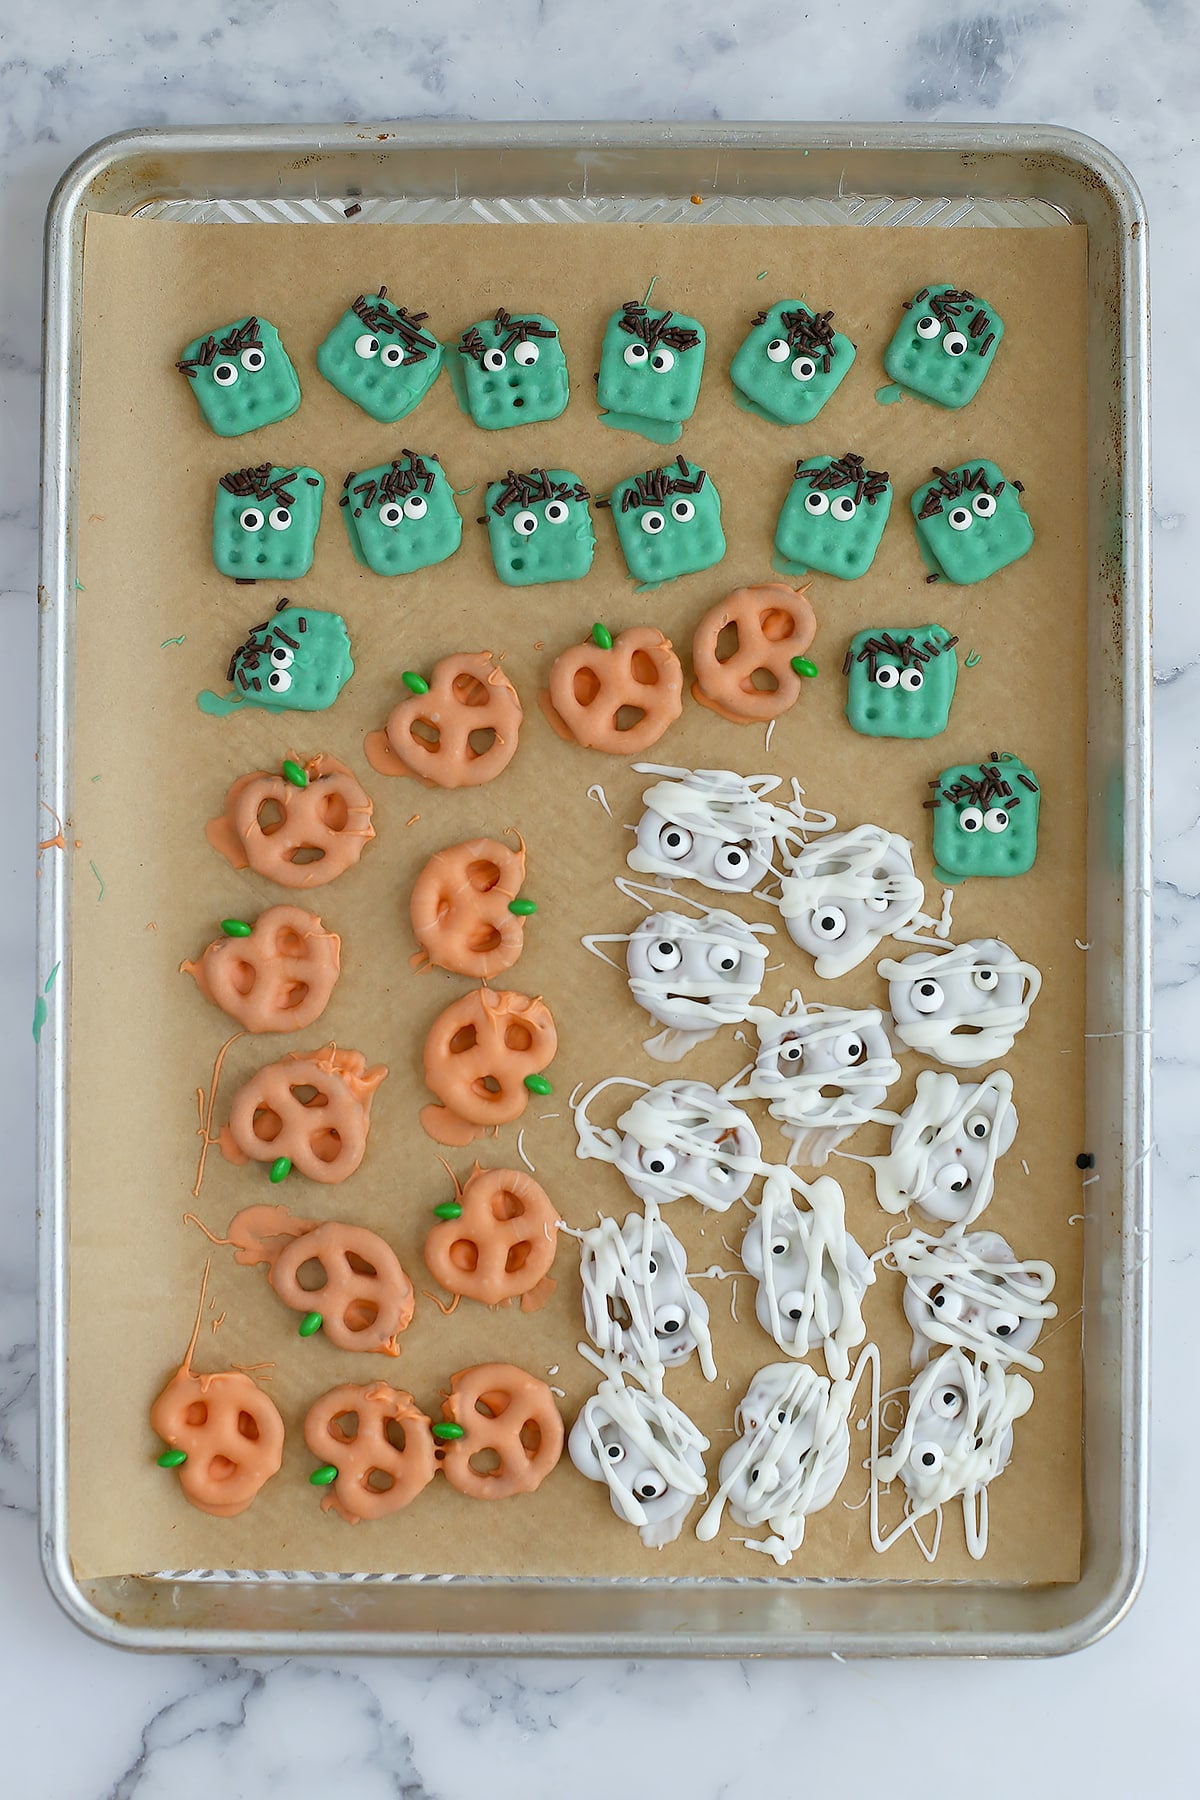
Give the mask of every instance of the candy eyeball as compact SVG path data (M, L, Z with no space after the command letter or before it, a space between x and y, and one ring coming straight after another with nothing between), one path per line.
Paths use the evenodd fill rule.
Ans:
M983 1317L983 1327L988 1334L1003 1341L1012 1338L1020 1328L1021 1320L1018 1314L1001 1308L988 1310Z
M846 1067L852 1067L864 1062L867 1054L863 1039L856 1034L848 1033L837 1038L832 1045L831 1054L834 1062Z
M667 373L675 367L675 355L666 345L660 345L654 351L650 359L651 366L656 372Z
M280 693L287 692L292 687L292 677L288 670L276 668L272 670L267 679L267 685L273 692Z
M813 912L810 922L810 928L814 936L824 942L835 942L845 936L847 928L847 920L844 911L834 906L824 906Z
M977 1141L986 1140L990 1134L992 1126L992 1121L985 1113L973 1113L967 1118L964 1128L967 1136Z
M539 361L539 349L537 343L532 341L526 341L517 344L513 351L513 359L520 367L531 367Z
M250 373L258 373L264 368L266 359L263 350L256 346L251 346L241 352L239 360L243 369Z
M399 368L405 364L405 351L401 344L395 343L384 346L381 352L380 360L387 368Z
M956 532L963 532L969 529L973 522L973 515L969 508L962 506L957 506L950 509L946 516L949 527Z
M692 833L682 826L671 823L662 827L658 835L658 847L663 856L672 861L680 861L692 853L694 841Z
M717 851L714 858L714 869L723 881L732 885L738 883L751 872L751 858L747 847L740 844L723 844Z
M404 516L403 505L395 502L387 502L378 508L378 517L380 524L390 529L395 529L402 523Z
M641 530L648 535L654 536L659 534L664 530L666 522L664 515L656 509L643 510L640 516L639 522Z
M555 500L548 503L544 512L544 517L547 523L558 525L566 522L569 517L569 508L566 503L560 500Z
M646 949L646 959L652 969L657 972L667 972L679 967L682 962L682 952L678 944L669 940L658 940Z
M482 367L490 373L497 373L503 370L507 365L507 357L505 352L497 347L492 347L484 351L482 358Z
M977 807L966 807L958 815L958 828L964 832L971 833L977 832L983 827L984 819L982 810Z
M792 362L790 372L793 379L802 382L810 382L817 373L817 364L811 356L802 355L795 358Z
M905 692L914 693L920 691L924 684L924 675L919 667L910 667L900 672L899 681L900 686Z
M947 1324L959 1319L963 1310L963 1301L961 1295L951 1285L938 1283L930 1292L928 1302L931 1313L940 1321Z
M638 367L648 362L649 354L647 346L640 342L635 342L628 345L623 351L623 362L630 367Z
M517 513L514 517L512 523L513 530L519 535L527 537L532 535L538 528L538 521L537 516L532 510L526 509Z
M831 516L841 521L846 521L855 517L858 509L855 500L848 495L841 495L834 498L830 506Z
M929 978L913 984L909 996L909 1003L917 1013L928 1016L938 1013L944 1005L945 996L941 984Z
M976 495L972 503L972 509L977 516L984 518L992 517L997 509L997 502L991 494L981 493Z
M918 336L925 340L929 340L937 337L942 329L940 322L935 318L929 315L925 315L917 320L915 328Z
M999 975L997 970L990 967L982 966L975 969L972 974L972 980L975 987L985 993L991 993L998 989L999 981Z
M256 533L262 530L266 522L264 513L260 509L251 507L246 509L241 513L239 522L243 530L252 533Z
M292 525L292 514L290 509L286 507L277 507L272 509L268 516L268 524L273 531L286 531Z
M653 1150L647 1150L639 1147L638 1154L639 1166L652 1176L662 1177L671 1173L676 1165L676 1157L672 1150L664 1146Z
M670 509L672 518L678 523L687 523L695 517L695 505L691 500L681 497L673 501Z
M353 346L355 355L360 358L366 360L374 358L379 354L380 346L378 338L369 333L363 333L356 338Z
M619 1440L611 1436L612 1427L608 1427L602 1434L603 1452L605 1458L609 1464L614 1465L621 1463L626 1459L627 1453L625 1446Z
M944 353L952 357L961 357L966 351L968 347L968 341L964 334L955 331L947 333L943 338L941 347Z
M412 520L424 518L428 511L428 503L424 495L414 493L407 495L402 505L405 517Z
M986 830L994 834L998 834L1007 830L1011 817L1005 808L990 807L983 813L983 823Z
M827 513L830 504L828 497L824 492L813 489L805 496L804 507L806 512L815 516Z
M271 661L274 666L281 668L289 668L294 661L294 653L288 646L278 645L271 650Z
M230 387L237 382L239 373L237 366L230 362L219 362L213 365L213 380L219 386L225 388Z
M782 363L787 361L791 353L790 346L786 340L781 338L776 338L769 341L765 349L766 356L772 363Z
M741 958L740 952L735 946L719 944L710 948L707 958L709 967L718 974L727 978L735 977L740 972Z
M642 1502L657 1500L665 1496L668 1490L668 1485L664 1477L656 1471L642 1470L634 1478L631 1484L633 1493Z
M886 690L897 687L900 681L900 670L893 664L879 664L876 669L874 679L876 685Z

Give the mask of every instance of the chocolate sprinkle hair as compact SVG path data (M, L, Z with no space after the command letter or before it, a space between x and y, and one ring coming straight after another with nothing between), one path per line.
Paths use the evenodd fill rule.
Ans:
M864 501L872 505L887 491L889 480L888 471L866 470L863 457L849 452L839 458L833 459L826 467L818 469L801 461L797 462L793 479L808 478L808 485L812 491L830 492L853 487L856 506Z

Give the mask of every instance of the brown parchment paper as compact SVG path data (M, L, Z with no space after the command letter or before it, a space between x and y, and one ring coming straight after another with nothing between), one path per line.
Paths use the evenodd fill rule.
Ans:
M774 1564L741 1548L736 1527L651 1554L567 1460L532 1498L473 1504L439 1480L405 1513L354 1529L321 1512L301 1427L308 1404L336 1382L384 1379L409 1387L432 1414L452 1372L489 1358L517 1361L561 1388L568 1422L597 1379L574 1350L582 1331L576 1245L562 1241L554 1302L536 1316L463 1304L447 1319L430 1300L420 1244L450 1181L417 1122L426 1027L468 981L409 970L408 889L430 852L469 835L519 828L539 909L508 984L548 998L561 1032L552 1098L532 1101L521 1124L536 1174L574 1226L635 1205L614 1169L576 1159L567 1095L609 1073L657 1081L670 1073L640 1049L650 1028L617 974L580 948L583 932L631 929L642 913L614 890L646 777L554 737L535 704L554 655L600 621L661 625L688 660L693 623L733 586L769 578L773 527L797 455L855 449L892 474L897 498L873 570L856 583L814 578L819 675L773 732L728 724L690 701L652 760L799 775L811 804L908 834L935 911L926 784L944 765L1009 747L1033 765L1044 787L1037 867L1019 881L971 881L955 896L954 938L998 934L1044 971L1044 989L1009 1058L1021 1126L983 1223L1058 1270L1058 1318L1044 1331L1034 1410L1018 1423L1012 1467L992 1488L990 1550L981 1566L966 1558L959 1508L951 1506L935 1570L907 1538L880 1559L868 1539L863 1431L838 1500L814 1518L789 1574L1057 1582L1077 1578L1080 1534L1080 1191L1085 913L1085 236L1080 228L1014 231L652 227L179 225L93 215L86 226L72 815L65 832L75 864L70 985L70 1539L80 1576L202 1567L779 1579ZM299 1037L243 1038L229 1053L216 1114L256 1065L333 1038L389 1065L360 1172L331 1190L294 1178L281 1190L211 1154L197 1213L218 1236L240 1206L281 1198L298 1214L360 1221L386 1235L415 1279L419 1302L398 1363L304 1340L264 1279L184 1223L198 1154L196 1097L231 1026L177 970L233 916L293 897L223 863L203 838L233 776L323 748L351 763L374 798L378 837L356 868L310 901L343 940L343 977L322 1022ZM675 454L597 424L592 377L606 315L658 276L653 302L700 316L710 334L701 400L678 448L708 469L722 496L728 552L723 564L651 594L634 594L603 511L593 572L584 582L512 591L494 578L479 515L484 484L512 465L574 468L594 491ZM347 618L357 673L330 713L204 718L194 696L221 681L230 650L284 590L235 586L211 566L211 497L221 472L265 459L315 464L329 484L314 566L292 597ZM498 306L546 311L559 322L572 376L572 403L560 420L502 433L481 432L458 412L446 377L399 427L376 425L317 376L314 350L350 298L383 282L448 340ZM213 1264L195 1366L263 1365L288 1430L283 1469L241 1518L214 1521L185 1505L174 1476L157 1469L147 1409L184 1354L206 1258ZM526 707L519 755L493 785L451 794L372 774L361 741L402 693L400 674L458 649L501 651ZM970 590L925 584L906 499L931 468L986 454L1023 482L1038 541L1027 559ZM462 499L464 547L443 567L388 581L354 563L336 502L343 476L405 447L437 452ZM812 427L785 431L745 415L730 400L728 360L758 308L795 293L828 307L859 348L854 370ZM980 398L960 414L874 399L901 300L936 279L985 294L1006 320L1006 341ZM844 721L841 659L858 628L933 621L961 634L959 687L946 735L899 744L857 736ZM251 311L276 323L298 369L305 399L294 418L233 441L209 433L173 361L190 337ZM706 1282L720 1379L708 1387L692 1364L667 1385L711 1439L713 1472L749 1375L781 1355L755 1322L753 1282ZM820 984L781 930L761 999L777 1008L797 982L809 998L884 1001L872 961L839 982ZM681 1201L667 1215L696 1268L737 1268L743 1209L721 1218ZM900 1277L881 1273L866 1310L889 1388L909 1379ZM852 1231L873 1252L896 1223L875 1205L868 1169L836 1160ZM681 1072L720 1083L747 1059L729 1030L688 1057ZM516 1164L516 1126L477 1146L484 1164ZM907 1104L922 1060L908 1054L892 1104ZM756 1104L766 1154L783 1160L783 1140ZM848 1149L883 1149L886 1133L871 1126ZM900 1518L899 1488L883 1504L884 1522ZM602 783L613 818L586 793Z

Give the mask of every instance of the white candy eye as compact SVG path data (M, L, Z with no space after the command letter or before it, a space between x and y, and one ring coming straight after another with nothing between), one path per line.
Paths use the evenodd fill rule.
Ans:
M857 511L856 502L848 495L840 495L831 502L831 511L834 517L842 521L846 521L854 517Z
M945 1322L951 1322L960 1318L962 1311L962 1302L960 1297L950 1286L939 1284L931 1289L929 1296L929 1307L937 1318Z
M793 378L801 382L806 382L812 379L816 372L816 363L812 358L806 355L800 355L793 360L790 372Z
M482 365L488 372L499 372L507 366L507 358L505 353L496 346L485 351L482 360Z
M914 1446L912 1453L912 1460L918 1471L923 1475L934 1476L942 1471L944 1464L944 1455L940 1446L931 1442L923 1442Z
M970 1178L965 1168L959 1163L951 1163L941 1166L934 1178L934 1186L939 1192L955 1194L964 1192L970 1186Z
M844 1067L854 1066L865 1059L866 1053L865 1046L861 1038L854 1034L848 1034L835 1040L832 1050L833 1060Z
M604 1456L611 1464L618 1464L625 1459L626 1453L624 1446L617 1441L604 1446Z
M657 1261L653 1258L649 1258L647 1265L648 1274L652 1277L657 1274Z
M710 968L723 975L732 975L737 972L741 961L741 954L734 946L727 944L716 944L707 951L707 960Z
M862 903L866 909L876 912L883 913L887 911L891 903L888 892L874 893L863 896ZM881 878L877 875L876 879Z
M393 502L387 502L379 508L378 516L380 523L389 528L396 528L402 521L404 516L403 505Z
M984 518L993 516L997 509L997 504L993 494L981 493L976 495L972 503L973 510L976 515Z
M695 505L690 499L678 498L671 503L671 515L678 522L688 522L695 516Z
M984 1318L984 1325L988 1333L1003 1340L1009 1338L1018 1330L1020 1323L1019 1315L1002 1309L988 1311Z
M654 1313L653 1320L655 1335L660 1338L677 1336L683 1329L686 1323L686 1314L680 1305L672 1303L657 1308Z
M951 529L962 532L969 529L973 521L973 515L968 508L960 506L952 509L948 515L947 521Z
M651 358L651 367L659 372L668 372L674 367L675 361L674 353L668 348L660 345L655 351Z
M916 321L916 329L918 336L924 339L932 339L938 336L941 330L941 323L935 318L927 314Z
M968 348L968 341L965 335L959 332L949 332L944 338L942 344L943 351L948 355L955 358L962 356Z
M213 370L213 379L219 386L226 387L232 386L238 379L239 371L235 364L228 362L221 362L214 365Z
M791 1040L781 1045L778 1052L779 1062L794 1069L803 1062L803 1045L797 1040Z
M257 532L262 530L266 521L262 511L252 507L244 510L240 516L240 523L243 529L249 532Z
M917 1012L928 1015L938 1012L944 1004L944 993L940 984L932 980L924 980L914 984L910 992L910 1003Z
M632 1483L633 1494L640 1500L649 1501L663 1497L668 1492L668 1485L664 1478L655 1471L646 1471L637 1474Z
M815 936L825 941L836 941L845 935L847 927L846 915L840 908L831 905L819 908L811 915L810 928Z
M787 1254L790 1248L790 1241L785 1237L780 1236L773 1239L770 1245L770 1252L773 1257L781 1257Z
M810 490L805 499L804 505L807 512L815 516L825 513L829 507L828 497L824 492L816 490Z
M694 839L691 832L679 825L671 823L664 826L659 833L658 845L663 856L672 861L680 861L692 851Z
M286 646L280 645L273 648L271 652L271 661L274 666L280 668L288 668L292 665L294 658L293 651Z
M660 973L668 972L678 967L682 960L682 953L678 944L670 940L657 940L648 947L646 954L648 963L653 970Z
M894 665L884 664L877 666L874 679L876 684L882 688L887 689L896 687L900 680L900 672Z
M991 1121L985 1114L976 1113L969 1116L966 1120L964 1129L967 1136L978 1141L986 1140L990 1134L991 1128Z
M268 514L268 523L271 529L278 532L288 530L292 522L292 512L286 507L276 507Z
M666 520L662 512L655 510L650 510L642 513L640 520L641 529L649 535L658 535L665 527Z
M642 342L633 342L626 347L623 354L623 360L628 366L635 367L646 363L649 353L647 348Z
M369 359L375 357L379 352L380 347L378 338L365 332L357 337L354 344L355 355L363 359Z
M930 1396L931 1411L938 1417L952 1419L958 1416L965 1404L965 1396L960 1388L948 1383L946 1385L935 1387Z
M777 338L770 341L766 347L766 355L773 363L781 363L788 360L790 353L790 347L786 340Z
M666 1147L650 1151L642 1151L640 1158L641 1166L648 1173L655 1176L664 1176L670 1174L676 1166L677 1160L673 1151Z
M736 879L746 874L750 867L750 859L745 849L737 844L723 844L714 859L714 871L724 879Z
M268 677L268 687L273 691L279 693L288 691L292 684L292 678L288 670L278 668L273 670Z
M990 808L983 814L983 823L987 831L998 834L1004 832L1009 824L1009 813L1004 808Z
M958 815L958 824L960 829L970 834L978 833L983 827L983 811L977 807L967 807Z
M526 537L532 536L538 527L538 520L536 514L531 510L522 510L513 519L513 529L519 534Z
M389 344L382 349L381 356L382 363L391 368L402 366L405 359L405 354L403 346L399 344Z
M981 967L973 970L973 977L974 985L983 992L993 992L997 987L999 978L996 970L989 967Z
M900 672L900 686L907 692L917 692L923 687L924 681L923 671L916 667L911 667Z
M412 493L406 497L403 503L403 510L407 519L418 519L424 517L428 510L428 504L426 499L422 494Z
M533 366L539 359L539 346L534 342L528 341L517 344L513 352L514 361L519 365L525 367Z
M265 365L265 355L260 347L250 347L241 352L240 361L243 368L252 373L260 371Z
M557 524L566 522L569 516L569 509L565 502L558 500L551 502L546 506L544 516L547 523Z
M783 1294L779 1301L779 1309L781 1316L790 1320L795 1323L799 1323L804 1317L806 1309L806 1295L797 1289Z

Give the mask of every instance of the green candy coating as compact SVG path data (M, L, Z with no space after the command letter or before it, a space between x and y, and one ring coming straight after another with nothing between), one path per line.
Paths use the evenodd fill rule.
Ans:
M1036 859L1040 787L1027 765L1009 752L1001 752L980 764L957 764L943 770L937 782L933 815L933 849L936 879L951 885L972 876L1013 876L1028 872Z
M274 1184L278 1184L285 1180L291 1172L292 1166L290 1159L284 1156L280 1156L271 1163L269 1173L269 1179Z
M795 672L805 678L816 678L819 674L818 666L809 659L797 656L790 659L790 666Z
M861 631L852 639L848 653L846 715L852 728L863 735L911 740L929 738L945 731L957 680L956 638L942 625L932 624L919 627L879 627Z
M832 326L832 313L814 314L795 299L784 299L760 314L733 357L730 372L737 402L746 410L779 426L799 425L812 421L842 382L856 356L855 346Z
M309 1477L310 1484L319 1487L330 1486L338 1479L339 1471L334 1465L323 1465L312 1472Z
M513 914L519 916L531 916L537 912L537 902L531 899L521 898L516 898L508 903L508 910Z
M237 436L291 416L299 407L301 396L299 379L273 324L248 315L192 341L185 348L177 366L187 378L206 422L221 437Z
M339 504L356 561L383 576L406 574L441 563L457 550L462 538L462 521L455 504L453 491L435 455L404 450L398 460L347 475Z
M694 412L701 383L706 342L704 328L693 318L667 310L650 309L631 300L610 317L603 337L596 394L603 424L616 429L634 431L664 445L680 438L682 425Z
M464 332L449 360L452 380L460 406L482 429L495 430L556 419L565 409L569 398L569 375L556 324L542 314L530 313L514 316L501 308L493 318L478 321Z
M247 938L252 935L253 927L249 924L243 921L232 919L221 920L221 929L224 935L235 938Z
M213 716L226 716L248 705L278 712L293 710L318 711L330 707L354 671L349 636L343 619L337 614L305 608L294 608L282 600L271 619L252 629L245 642L234 651L231 663L233 688L226 696L206 691L196 697L200 711Z
M956 585L967 585L981 581L1024 556L1034 543L1033 527L1023 507L1020 492L995 464L987 460L963 465L935 475L935 479L915 490L911 504L919 548L931 571Z
M527 1075L524 1079L524 1085L530 1092L543 1096L550 1095L553 1091L551 1082L543 1075L534 1073Z
M212 538L214 564L220 573L242 580L295 580L306 574L311 567L321 515L324 481L318 472L305 466L289 467L265 464L228 473L219 478L214 506Z
M607 650L613 648L613 640L612 633L601 623L597 622L593 624L591 636L597 648Z
M377 293L359 296L339 319L317 350L316 360L319 372L332 386L380 423L395 423L412 412L433 385L442 367L443 348L432 334L419 328L427 317L424 313L411 314L386 299L386 287Z
M443 1441L452 1441L462 1439L465 1435L465 1428L454 1422L440 1422L432 1425L432 1434L434 1438Z
M321 1330L323 1323L323 1316L317 1310L305 1314L298 1327L298 1334L304 1338L311 1337Z
M800 576L813 569L843 579L857 579L870 570L891 509L892 488L886 471L867 470L862 457L849 451L841 457L817 456L798 463L776 525L774 566L782 572Z
M404 671L402 677L404 684L413 694L422 695L429 693L429 682L419 674L413 671Z
M444 1221L449 1221L457 1219L462 1216L462 1205L456 1201L449 1201L438 1204L433 1210L436 1217Z
M309 782L308 775L302 766L290 759L285 759L282 764L281 772L284 778L292 785L300 789L308 788Z
M187 1461L187 1453L180 1449L167 1449L156 1458L157 1466L164 1469L173 1469L179 1467Z
M885 372L902 388L948 409L960 409L976 395L991 366L1004 332L1003 321L987 301L945 283L925 288L906 305L903 317L883 356Z
M505 585L520 586L580 579L589 572L595 551L595 540L587 490L572 471L535 469L524 475L510 470L505 480L491 483L486 490L484 505L491 553L497 576Z
M721 500L715 486L702 469L679 456L674 464L626 479L614 486L610 502L612 515L628 569L642 589L653 588L682 575L708 569L725 556L726 543L721 524Z

